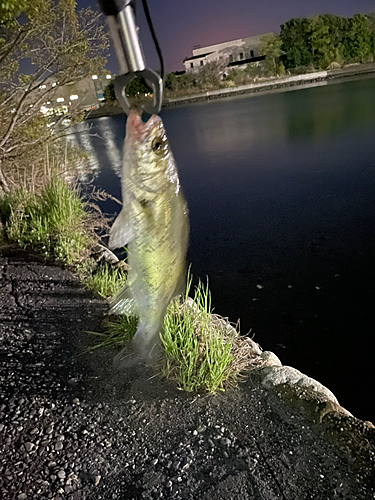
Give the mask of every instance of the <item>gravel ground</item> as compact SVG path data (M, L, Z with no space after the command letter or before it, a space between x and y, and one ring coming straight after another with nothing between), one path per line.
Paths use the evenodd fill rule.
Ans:
M208 500L213 498L230 500L375 499L375 430L372 425L336 412L324 415L317 424L293 402L289 404L277 394L261 387L256 371L236 390L214 396L185 394L141 366L117 373L112 367L113 352L104 350L89 355L82 351L95 340L86 331L101 331L101 321L107 310L106 303L84 289L69 271L46 265L27 255L7 251L0 259L0 381L0 497L6 500L51 499L155 499Z

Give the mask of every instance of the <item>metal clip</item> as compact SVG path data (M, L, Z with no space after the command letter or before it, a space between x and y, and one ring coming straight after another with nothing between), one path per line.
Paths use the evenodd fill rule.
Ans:
M133 0L98 0L103 13L107 16L107 23L114 48L119 65L120 75L115 78L115 88L116 98L126 114L128 114L131 106L125 92L127 86L134 77L143 77L147 84L152 90L152 99L142 103L142 109L150 114L158 114L161 108L162 102L163 83L161 77L154 71L146 67L146 63L138 34L139 29L136 24Z

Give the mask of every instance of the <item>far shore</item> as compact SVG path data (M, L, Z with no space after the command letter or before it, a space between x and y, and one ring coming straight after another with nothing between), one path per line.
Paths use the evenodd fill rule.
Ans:
M230 97L240 95L266 93L282 92L332 84L350 80L355 80L365 76L370 77L375 77L375 63L367 64L356 64L337 69L321 71L286 77L272 78L245 85L208 91L201 92L178 97L164 98L163 107L167 107ZM122 108L115 104L104 104L104 105L88 114L87 119L123 114Z

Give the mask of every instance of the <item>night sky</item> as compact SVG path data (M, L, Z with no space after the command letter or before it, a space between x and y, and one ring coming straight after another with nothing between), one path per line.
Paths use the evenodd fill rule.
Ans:
M367 13L375 10L375 0L263 0L259 1L239 0L147 0L155 28L163 53L167 72L184 69L182 61L185 57L190 56L194 46L199 44L203 46L271 31L279 32L279 25L294 17L307 17L319 14L330 13L342 16L351 16L358 12ZM152 47L145 20L139 15L138 23L141 29L141 37L148 65L156 65L156 59ZM117 62L115 56L111 55L108 60L107 68L115 74L117 71ZM96 0L76 0L79 7L91 6L97 10ZM138 4L138 10L141 11L141 1L137 0Z

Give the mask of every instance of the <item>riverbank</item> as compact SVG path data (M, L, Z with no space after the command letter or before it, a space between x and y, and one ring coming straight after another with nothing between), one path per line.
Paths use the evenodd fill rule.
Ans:
M296 371L282 367L272 354L263 355L271 366L249 373L238 389L214 396L190 395L176 390L173 385L154 377L151 371L141 366L117 373L112 366L113 351L104 349L88 355L84 350L95 341L86 331L100 331L102 319L107 310L107 303L84 288L69 271L42 263L29 254L7 250L0 256L1 282L0 318L1 352L0 486L3 498L22 500L33 498L76 499L146 499L165 498L207 500L213 497L247 500L298 498L343 498L370 499L375 495L375 430L372 424L355 419L336 403L332 393Z
M164 97L163 103L163 107L167 107L190 103L206 101L239 95L264 93L277 92L281 92L330 84L360 78L366 76L375 77L375 63L357 64L341 68L324 71L320 71L299 75L282 78L273 78L246 85L197 93L179 97L168 98ZM85 118L87 119L97 118L105 116L113 116L123 114L122 108L113 103L106 103L99 108L91 111Z
M331 83L339 83L349 78L354 79L367 75L375 76L375 63L363 65L355 65L333 70L321 71L281 78L274 78L259 82L230 88L209 91L176 98L165 98L163 102L163 107L175 106L175 105L205 101L248 94L252 94L276 92L281 92L324 85Z

